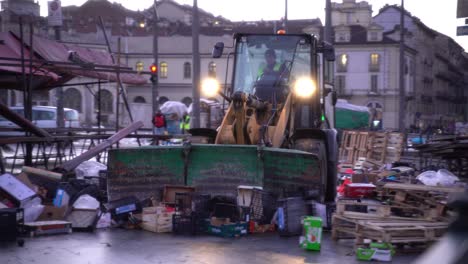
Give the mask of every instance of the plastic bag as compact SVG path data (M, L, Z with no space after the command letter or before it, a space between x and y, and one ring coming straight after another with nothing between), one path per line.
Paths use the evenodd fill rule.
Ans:
M99 208L99 202L93 197L89 195L86 194L81 196L74 202L73 207L75 209L95 209Z
M24 222L32 222L36 221L39 216L40 216L44 209L44 206L40 203L42 202L40 198L36 197L23 203L22 207L24 210Z
M76 178L78 179L82 179L86 176L91 176L98 177L99 175L99 171L103 170L107 170L107 166L101 163L94 161L83 161L75 170Z
M455 182L459 181L459 178L453 174L449 171L444 169L441 169L436 172L434 171L427 171L422 173L416 177L419 181L421 181L424 185L433 186L451 186L455 184Z

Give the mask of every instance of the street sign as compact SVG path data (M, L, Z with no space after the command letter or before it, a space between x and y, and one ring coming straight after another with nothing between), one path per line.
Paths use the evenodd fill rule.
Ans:
M458 26L457 29L457 36L461 36L468 35L468 25L464 26Z
M48 4L48 25L51 26L62 26L63 21L62 12L61 1L59 0L55 0L53 1L49 1Z
M468 0L458 0L457 11L457 18L461 18L468 17Z

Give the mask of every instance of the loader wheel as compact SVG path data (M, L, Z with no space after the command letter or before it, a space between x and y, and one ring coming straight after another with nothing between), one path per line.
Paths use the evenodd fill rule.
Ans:
M320 167L320 176L322 180L322 185L321 194L318 198L319 202L323 203L325 198L325 194L327 183L327 165L328 161L326 151L326 146L324 141L319 139L307 138L297 139L294 143L294 149L300 150L308 152L315 154L318 158L318 162Z

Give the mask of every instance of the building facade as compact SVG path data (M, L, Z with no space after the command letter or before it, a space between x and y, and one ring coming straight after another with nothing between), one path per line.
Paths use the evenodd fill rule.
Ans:
M345 0L341 3L332 3L333 42L336 54L335 71L335 87L340 98L346 99L351 103L369 107L378 129L398 130L400 64L399 60L400 20L400 10L398 6L387 6L381 9L377 15L372 18L372 6L365 1ZM463 49L450 38L427 27L417 18L406 12L405 19L404 77L406 101L405 119L407 128L447 125L454 121L467 121L467 85L468 59ZM153 37L154 15L152 7L142 11L132 11L106 0L89 0L81 6L63 7L64 25L62 29L62 42L80 43L88 48L107 50L104 34L108 37L111 48L115 55L119 54L122 63L138 71L147 71L153 62ZM180 101L188 105L192 100L193 85L192 44L192 7L179 4L172 0L160 0L157 7L159 15L158 26L158 48L159 102ZM229 47L235 32L274 33L284 25L284 21L261 21L233 22L200 10L200 79L214 77L226 87L230 87L232 62L228 65L227 55L217 59L210 57L213 44L222 40ZM101 106L104 125L113 126L117 109L123 114L122 126L129 122L122 104L117 106L117 84L94 84L85 86L78 83L96 81L83 78L77 78L69 82L78 84L64 88L67 98L65 105L80 111L84 124L96 125L98 85L101 87ZM143 120L147 127L151 127L152 95L152 86L149 80L146 85L126 86L126 93L135 119ZM288 33L307 33L322 37L323 25L319 19L287 21ZM36 104L56 105L55 90L37 95L33 99ZM6 95L1 92L0 97L10 105L22 103L22 93L8 91ZM47 27L45 22L40 22L34 32L53 39L53 30ZM8 22L9 17L4 15L12 4L2 11L2 25L15 25L15 20ZM34 1L20 0L29 6L35 6Z

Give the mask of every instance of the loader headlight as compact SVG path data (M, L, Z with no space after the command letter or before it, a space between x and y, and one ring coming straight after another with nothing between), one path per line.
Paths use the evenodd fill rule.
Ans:
M308 78L301 78L296 81L294 88L295 94L301 97L308 97L312 96L315 92L317 88L316 89L316 85L312 79Z
M216 96L219 91L220 87L218 82L217 80L212 78L207 78L209 79L205 79L202 84L202 92L205 96L209 97L213 97Z

